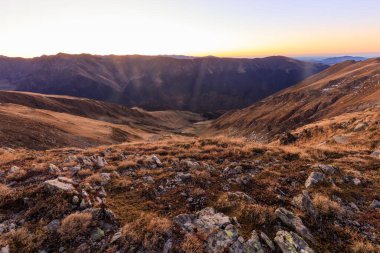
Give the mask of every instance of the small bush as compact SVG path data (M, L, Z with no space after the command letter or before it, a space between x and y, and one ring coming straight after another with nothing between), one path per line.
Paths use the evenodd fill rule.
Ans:
M64 218L59 229L59 232L64 240L71 240L76 238L77 237L86 233L91 223L92 218L92 214L90 213L81 213L77 212L72 214L71 214Z
M330 200L330 198L324 195L320 194L316 194L313 199L312 201L315 207L320 214L325 216L329 216L340 215L344 213L344 209L340 206L340 204L334 201Z

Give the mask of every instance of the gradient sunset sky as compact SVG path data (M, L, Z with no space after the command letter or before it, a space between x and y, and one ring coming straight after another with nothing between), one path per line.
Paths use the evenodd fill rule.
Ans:
M0 55L30 57L61 52L70 53L115 54L143 54L148 55L175 54L199 56L208 55L236 57L258 57L270 55L304 56L321 55L373 55L380 52L380 0L374 0L185 0L10 0L0 0Z

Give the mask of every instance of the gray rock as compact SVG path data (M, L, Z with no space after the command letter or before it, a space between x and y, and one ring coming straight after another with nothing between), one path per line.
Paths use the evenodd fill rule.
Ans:
M75 195L76 196L73 196L72 200L72 204L77 205L81 202L80 201L79 197Z
M91 239L95 241L98 241L102 239L105 235L104 229L103 231L102 229L98 227L92 232L91 237Z
M380 201L379 201L375 199L375 201L374 199L370 205L370 208L377 209L375 208L380 208Z
M337 169L330 165L327 165L321 164L317 166L325 173L329 175L332 175L336 173L337 171Z
M21 169L17 166L12 166L9 171L10 174L13 174L19 172Z
M46 225L46 230L47 228L48 232L53 233L57 232L59 228L60 224L60 220L56 219L52 220L49 224Z
M243 201L252 202L253 200L252 198L245 193L243 192L237 191L235 192L228 192L227 195L229 200L232 201L237 201L241 200Z
M172 239L168 239L165 243L163 249L163 251L161 252L166 253L170 253L172 252L172 248L173 244Z
M371 155L371 156L376 158L380 158L380 150L376 150L372 152Z
M353 211L359 212L360 210L356 204L352 202L351 203L350 201L349 206Z
M325 175L319 172L312 172L309 176L305 183L305 187L308 188L313 186L326 180Z
M300 209L306 212L309 216L313 218L317 218L318 214L318 213L314 207L314 206L309 195L308 191L304 190L301 194L293 198L293 199L292 203Z
M361 180L357 178L355 178L352 180L354 184L355 185L357 186L361 184Z
M244 244L244 252L260 253L264 253L264 249L261 244L259 236L256 231L252 231L250 239Z
M223 175L228 176L235 175L239 174L243 172L243 167L241 166L238 166L234 167L228 167L223 170Z
M306 239L313 242L314 240L313 236L310 232L308 228L304 225L301 219L293 213L289 211L284 208L277 208L275 212L276 215L283 223L292 228L299 234Z
M333 136L333 139L336 143L341 144L348 144L350 140L348 136L336 135L337 136Z
M275 251L275 246L271 239L263 232L260 232L260 237L272 251Z
M356 132L362 131L366 129L368 125L367 123L358 123L354 128L353 130Z
M310 248L308 244L299 236L295 233L282 230L281 230L276 233L275 241L280 248L283 253L314 253L314 250Z
M95 161L95 167L99 169L105 167L107 164L106 160L102 157L101 156L97 156L96 160Z
M57 166L53 164L49 164L48 169L50 173L56 173L60 172L60 170Z
M74 188L73 184L67 182L70 182L70 179L64 178L58 178L53 180L48 180L44 182L45 187L51 192L57 191L71 192L75 192L75 188Z
M10 249L9 245L7 245L5 246L0 249L0 253L10 253Z
M151 160L151 161L157 165L157 166L162 167L163 165L159 158L155 155L152 155Z
M109 173L100 173L101 181L101 185L106 185L111 179L111 174Z
M121 231L119 231L115 233L112 237L110 242L111 244L119 240L122 236L122 235Z

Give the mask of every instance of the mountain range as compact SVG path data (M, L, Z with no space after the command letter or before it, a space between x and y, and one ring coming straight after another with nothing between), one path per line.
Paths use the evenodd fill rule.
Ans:
M116 103L132 107L136 106L149 110L184 110L204 113L224 112L228 110L245 107L280 90L296 84L309 76L324 70L328 66L317 63L308 63L280 56L257 59L239 59L210 57L198 58L177 58L161 56L107 56L58 54L53 56L45 56L29 59L0 57L0 89L82 97Z

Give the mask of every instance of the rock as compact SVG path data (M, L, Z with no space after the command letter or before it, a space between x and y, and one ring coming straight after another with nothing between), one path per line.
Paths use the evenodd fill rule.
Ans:
M154 183L154 181L153 177L149 176L145 176L144 178L143 176L143 180L146 182Z
M245 243L244 244L244 252L260 253L264 253L264 250L260 241L260 239L256 231L252 231L250 239Z
M73 196L72 200L72 204L77 205L81 202L80 201L79 197L75 195L76 196Z
M155 163L158 167L162 167L163 165L159 158L155 155L152 155L151 159L153 163Z
M357 178L355 178L352 180L354 184L355 185L357 186L361 184L361 180Z
M242 173L243 171L243 167L241 166L237 166L233 168L229 167L225 168L223 171L223 175L228 176L236 175Z
M337 171L337 169L330 165L319 164L318 167L325 173L329 175L332 175L336 173Z
M291 212L287 210L284 208L277 208L275 212L276 215L283 223L292 228L299 234L306 239L313 242L315 240L314 239L308 228L304 225L301 219Z
M376 150L372 152L371 155L371 156L376 158L380 158L380 150Z
M106 185L111 179L111 174L109 173L100 173L101 181L101 185Z
M103 231L102 229L98 227L92 232L91 237L91 239L94 241L98 241L102 239L105 235L104 229Z
M295 233L282 230L281 230L276 233L275 241L280 248L283 253L314 253L314 252L309 246L301 237L296 234Z
M288 145L293 143L297 141L297 137L294 135L288 132L286 132L282 134L281 135L279 139L281 145Z
M271 239L263 232L260 232L260 237L272 251L275 251L275 246Z
M375 208L380 208L380 201L379 201L375 199L375 201L374 199L370 205L370 208L377 209Z
M348 144L349 142L349 137L347 136L335 135L337 136L333 136L333 140L337 143L340 144Z
M191 214L181 214L177 216L173 219L173 222L186 233L192 233L196 231L203 234L207 236L206 245L206 252L213 252L217 253L227 251L231 247L237 247L236 242L239 237L238 231L236 226L239 226L236 220L225 215L221 213L216 213L214 209L210 207L208 207L196 213L195 215Z
M60 224L60 220L56 219L52 220L49 224L46 225L46 230L47 228L48 232L53 233L57 232L59 228Z
M309 176L305 183L305 187L308 188L317 184L321 182L325 181L325 175L319 172L312 172Z
M10 170L9 171L10 174L13 174L19 172L21 169L20 168L16 166L12 166Z
M356 125L353 130L356 132L362 131L366 129L365 128L369 125L366 123L360 123Z
M180 165L186 168L191 169L196 169L200 167L200 166L198 162L194 162L189 160L181 160Z
M349 206L353 211L359 212L360 210L356 204L352 202L351 203L350 201Z
M81 169L81 167L79 164L78 166L70 167L69 170L73 175L77 174Z
M44 182L45 187L50 191L53 192L57 190L59 191L70 192L74 192L76 191L73 185L74 184L68 183L72 180L62 177L52 180L48 180ZM62 182L63 181L65 182Z
M192 175L189 173L178 172L176 175L176 179L179 181L184 181L182 182L190 181L192 179Z
M173 244L172 239L169 239L165 242L162 253L170 253L172 252L172 248Z
M95 161L95 167L98 169L105 167L106 164L107 166L107 164L106 160L102 157L101 156L97 156L96 160Z
M5 245L7 246L2 247L0 251L0 253L10 253L10 249L9 245Z
M53 164L49 164L48 169L50 173L56 173L60 172L60 170L57 166Z
M293 198L293 199L292 203L300 209L304 211L311 217L315 219L318 215L318 213L314 207L310 197L308 191L304 190L301 194Z
M122 232L120 231L119 231L115 233L112 237L110 242L111 244L119 240L122 236Z
M229 200L232 201L243 201L252 202L253 200L252 198L245 193L243 192L237 191L235 192L228 192L227 195Z

